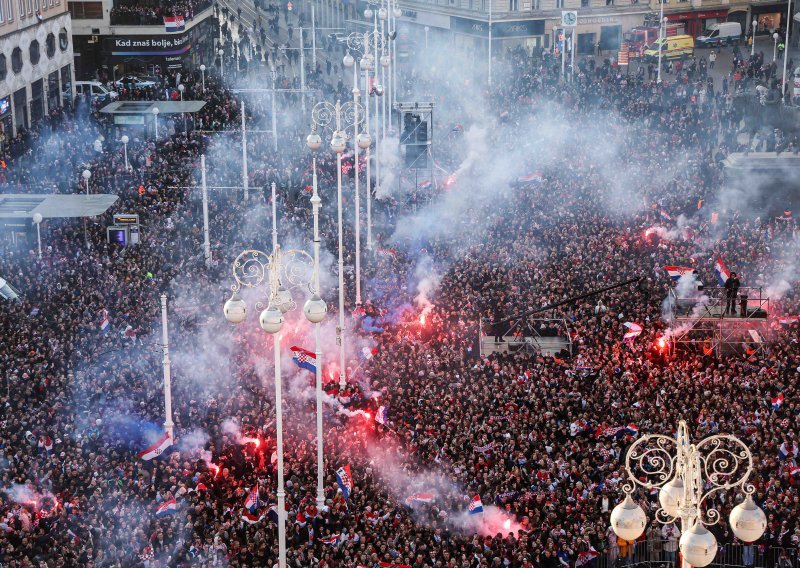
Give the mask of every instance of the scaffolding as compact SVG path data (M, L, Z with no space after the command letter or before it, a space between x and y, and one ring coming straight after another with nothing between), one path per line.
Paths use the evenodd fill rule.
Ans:
M670 290L668 302L671 308L670 333L674 351L685 351L709 354L713 351L718 357L737 354L754 355L763 355L767 344L772 339L768 320L769 308L769 299L764 296L761 287L741 287L733 301L736 313L725 313L728 301L726 288L714 288L699 290L685 296L679 295L677 288Z
M502 335L504 342L496 342L494 335L485 336L484 333L492 329L493 324L486 325L482 321L480 328L480 356L496 352L517 352L522 351L532 355L555 356L565 350L571 358L573 354L573 347L569 328L564 318L523 318L512 322ZM542 328L551 330L554 326L556 330L556 334L541 333Z

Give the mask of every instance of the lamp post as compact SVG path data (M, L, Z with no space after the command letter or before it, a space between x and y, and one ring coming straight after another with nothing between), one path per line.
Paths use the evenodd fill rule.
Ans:
M224 50L220 48L217 53L218 53L220 60L220 72L221 78L224 78L224 62L223 58L224 54Z
M492 44L493 40L492 29L492 0L489 0L488 7L488 75L488 86L491 87L492 83ZM563 67L562 69L562 76L563 74Z
M42 255L42 251L40 229L40 225L43 220L42 214L37 212L33 214L32 219L33 223L36 225L37 231L38 253L38 258L41 259Z
M663 12L664 0L660 0L660 5L661 15L659 29L659 38L658 61L657 79L657 83L660 84L662 80L661 76L662 70L662 55L664 48L663 42L665 26L668 19L663 16Z
M429 26L425 26L424 28L425 38L425 48L427 51L428 47L428 35L430 30Z
M370 72L375 69L375 57L370 50L374 47L377 54L377 46L386 39L375 31L364 33L364 44L365 54L360 63L362 69L366 71L365 78L365 88L368 96L376 98L376 112L377 110L377 98L383 95L383 89L380 84L372 85L370 79ZM367 145L366 150L367 210L367 246L368 250L372 250L371 216L371 199L372 195L371 166L371 145ZM365 131L370 133L370 100L367 98L364 105L366 118ZM378 148L377 135L375 139L376 153ZM380 179L380 172L378 168L378 173L377 178Z
M360 119L358 112L361 107L359 103L360 91L358 85L358 67L355 58L348 52L343 61L344 67L353 67L353 106L354 114L353 118L354 132L355 196L355 249L356 305L361 305L362 301L361 294L360 238L360 194L359 149L368 149L371 145L371 138L368 132L359 132ZM353 31L347 38L348 49L358 53L365 53L362 62L366 59L366 50L369 43L369 33L361 34ZM372 65L374 60L370 59L368 65Z
M792 0L787 0L787 16L786 31L783 44L783 62L782 85L781 96L782 94L782 104L786 105L787 81L787 60L788 44L790 37L790 31L793 20L791 12L792 4Z
M82 171L82 177L84 180L85 186L85 190L87 197L89 194L89 181L92 175L90 170L86 169Z
M773 54L773 62L775 62L777 57L777 43L780 36L776 31L772 36L774 41Z
M313 159L312 182L313 191L311 200L314 223L313 241L314 245L314 273L312 287L312 296L306 303L304 307L305 316L310 322L315 324L314 328L316 367L316 424L317 446L317 507L320 511L325 504L324 487L323 433L322 388L322 363L320 323L324 318L327 312L327 305L320 297L319 274L320 241L319 232L319 211L321 200L318 194L316 167L316 156ZM316 151L321 145L321 138L316 134L311 134L307 139L307 145Z
M180 102L183 103L184 99L184 97L185 85L182 83L177 86L180 96ZM181 112L182 116L184 129L184 133L188 132L187 131L186 119L186 115L183 111Z
M719 434L708 437L695 444L690 442L686 421L680 420L675 438L659 434L644 435L633 443L626 453L625 466L629 480L621 487L626 494L623 501L614 508L611 514L611 526L619 538L631 541L637 539L645 530L647 518L642 508L633 501L632 494L636 485L649 489L659 487L659 508L654 517L663 524L671 524L677 519L681 519L681 534L679 545L682 557L682 568L706 566L712 562L717 552L716 538L706 527L716 524L722 517L710 501L717 492L739 488L746 498L731 511L729 518L731 528L735 536L746 543L754 542L764 533L766 526L766 515L753 501L754 486L747 481L753 470L752 454L744 442L729 434Z
M121 138L121 142L123 143L124 149L125 168L126 172L130 169L129 167L127 150L127 146L129 141L129 137L127 135L123 135Z
M205 64L201 64L200 66L201 74L201 81L203 93L205 93L205 72L206 68Z
M299 250L282 251L277 243L275 189L273 183L273 250L271 254L251 249L243 251L233 262L232 271L235 281L231 288L233 293L223 308L225 318L232 324L241 323L246 317L246 304L237 294L243 288L268 288L268 303L265 307L261 301L256 304L257 309L265 308L260 314L259 321L262 329L273 336L274 350L274 373L276 404L276 434L278 479L277 498L279 555L279 568L286 568L286 522L282 414L282 389L280 343L280 334L284 321L284 313L297 307L292 298L291 289L301 286L307 286L315 280L311 255ZM318 315L321 310L313 295L312 306L306 313ZM326 308L322 308L321 322ZM317 361L318 368L322 361Z
M204 233L204 254L206 267L210 269L212 262L212 257L210 245L209 217L207 183L205 156L204 153L201 157L201 180L202 206Z
M246 112L244 98L241 101L241 110L242 138L242 181L244 193L244 201L247 202L249 198L249 181L248 172L247 149L246 124Z
M380 186L381 175L380 166L380 148L381 138L378 123L380 100L384 92L383 84L378 81L377 61L379 52L385 44L385 36L378 31L377 24L379 10L374 9L378 4L379 0L368 0L368 6L364 12L365 19L373 19L373 28L371 46L374 52L374 57L368 52L366 58L372 58L370 63L362 62L362 68L374 70L374 76L375 82L374 86L370 86L369 76L367 82L369 93L375 99L374 111L376 122L375 129L376 187ZM371 233L371 174L368 169L368 199L367 206L368 228L368 249L372 246ZM367 111L367 128L369 131L369 111ZM370 102L366 101L367 107Z
M85 191L87 198L89 194L90 179L92 174L90 170L84 169L81 175L84 180L85 184ZM86 219L86 215L82 216L83 228L85 245L88 249L89 244L87 228Z
M754 55L755 43L756 37L756 33L758 25L757 19L753 19L751 23L752 25L752 32L751 53L751 57L755 56Z
M155 138L157 141L158 137L158 116L159 112L160 112L158 107L153 107L152 112L152 113L154 117L154 130Z
M321 147L321 137L317 134L318 129L332 131L330 146L337 156L337 192L338 214L338 294L339 324L337 328L337 343L339 347L339 361L340 365L339 386L343 389L346 385L345 334L344 307L344 279L343 240L341 160L342 154L346 148L346 130L350 128L357 129L356 119L359 115L357 104L348 102L343 105L337 100L336 106L324 101L315 105L312 110L312 132L306 141L309 148L314 152Z
M162 344L163 357L162 361L163 371L163 382L165 410L165 418L164 427L171 440L173 435L174 424L172 418L171 385L171 364L169 354L168 323L167 314L167 296L164 292L161 297L162 335Z
M276 153L278 149L277 141L276 98L276 93L277 95L276 86L277 72L273 63L271 68L272 90L271 104L272 120L273 149Z

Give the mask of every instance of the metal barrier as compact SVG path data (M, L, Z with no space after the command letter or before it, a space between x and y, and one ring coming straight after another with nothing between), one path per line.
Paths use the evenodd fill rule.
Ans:
M800 561L797 548L772 547L756 544L729 543L720 546L715 558L709 566L711 568L800 568ZM660 540L640 540L630 547L625 547L624 554L622 548L616 555L606 549L596 560L593 568L679 568L679 552L670 553L666 550L668 542Z

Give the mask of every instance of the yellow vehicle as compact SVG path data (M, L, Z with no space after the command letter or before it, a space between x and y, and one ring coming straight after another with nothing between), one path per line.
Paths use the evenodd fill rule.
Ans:
M658 39L645 49L644 54L645 58L649 61L654 61L658 59L659 48L662 48L662 59L675 59L692 56L694 49L694 39L688 35L676 35Z

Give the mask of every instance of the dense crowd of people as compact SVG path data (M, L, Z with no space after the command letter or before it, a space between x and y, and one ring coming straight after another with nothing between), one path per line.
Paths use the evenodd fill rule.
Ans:
M283 358L288 566L452 568L625 565L644 557L675 563L680 527L656 523L657 492L636 491L652 522L639 544L618 539L609 528L609 512L622 496L625 451L641 433L673 434L679 420L686 420L694 437L729 431L753 449L755 499L768 515L767 533L755 544L738 542L723 519L739 498L732 490L714 494L704 506L720 509L722 520L710 529L741 566L797 565L800 525L797 521L800 351L797 318L797 236L786 203L773 203L759 216L727 200L721 161L749 144L737 135L744 116L729 92L687 64L660 86L643 72L628 78L610 60L582 61L572 83L560 79L560 61L515 50L498 61L496 86L486 92L462 87L467 82L436 80L435 68L401 73L400 90L409 97L434 94L442 144L434 165L445 172L434 188L372 175L374 247L361 246L364 306L355 306L354 156L343 155L347 367L341 388L334 326L337 268L336 157L325 150L317 155L323 290L331 314L323 325L325 506L317 507L314 376ZM213 74L183 76L186 98L207 101L196 116L166 118L158 142L147 132L132 133L125 158L115 127L86 103L57 115L6 151L0 183L17 194L82 192L80 171L91 170L90 190L120 196L109 212L82 225L74 219L44 220L41 259L34 240L1 243L0 275L21 292L18 300L0 302L0 350L5 386L0 392L0 566L277 566L278 541L272 506L277 502L276 410L271 349L253 319L234 328L223 320L222 304L230 295L231 265L241 249L271 249L270 185L276 183L279 239L284 248L310 248L312 161L305 144L311 121L286 100L279 121L279 152L272 152L270 98L247 96L249 201L241 191L241 101ZM763 287L771 302L765 345L714 344L710 336L685 346L675 344L663 301L672 285L664 265L690 266L711 289L718 257L739 273L743 286ZM151 461L136 456L164 433L159 294L169 294L174 445ZM105 229L114 213L137 213L142 226L142 243L122 248L105 242ZM519 348L513 336L529 325L572 346L554 354ZM212 263L205 265L199 169L202 154L207 162ZM315 349L299 309L287 315L281 344ZM161 89L123 93L123 98L173 98L175 77L167 76ZM319 92L329 100L349 97L348 84L330 85L317 73ZM569 299L634 276L641 282L575 301ZM353 487L346 497L334 472L350 465ZM626 321L641 325L641 336L623 342ZM526 319L524 313L549 305L547 321ZM483 502L483 515L468 514L475 495ZM250 513L244 506L255 487L260 494ZM492 332L509 345L491 343ZM92 146L102 136L103 152Z

